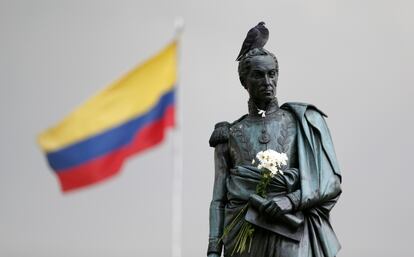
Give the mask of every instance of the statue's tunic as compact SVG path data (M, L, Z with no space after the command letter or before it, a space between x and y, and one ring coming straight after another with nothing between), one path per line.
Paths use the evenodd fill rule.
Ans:
M258 152L270 149L288 154L288 167L297 167L296 131L296 124L293 115L288 111L278 108L277 103L274 103L265 114L265 117L260 116L253 106L248 116L230 126L229 143L230 164L232 167L246 165L251 165L253 160Z
M306 212L301 206L301 184L298 155L298 123L294 113L287 109L280 109L276 99L269 104L265 117L261 116L253 102L249 101L249 114L231 124L227 123L218 123L209 144L215 147L215 180L213 198L210 208L210 220L209 253L221 253L222 244L224 244L224 256L232 256L235 240L241 224L232 229L228 236L220 240L224 227L230 223L248 201L250 195L255 193L256 187L260 180L261 174L253 169L243 169L239 167L252 166L252 161L259 151L270 149L288 154L288 163L284 168L284 174L275 176L268 187L268 197L273 197L279 195L287 195L293 203L294 211ZM246 251L241 255L234 252L233 256L276 257L294 257L331 256L323 253L317 254L312 250L313 244L312 240L319 240L308 236L311 223L305 220L302 239L298 242L256 226L250 252ZM328 208L328 214L336 200Z

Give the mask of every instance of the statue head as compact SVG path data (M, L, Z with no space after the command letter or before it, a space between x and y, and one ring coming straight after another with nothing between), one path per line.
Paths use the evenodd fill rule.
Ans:
M279 68L278 67L278 62L274 54L262 48L256 48L251 50L240 60L238 68L239 76L242 85L248 92L252 100L257 103L262 102L266 103L275 98Z

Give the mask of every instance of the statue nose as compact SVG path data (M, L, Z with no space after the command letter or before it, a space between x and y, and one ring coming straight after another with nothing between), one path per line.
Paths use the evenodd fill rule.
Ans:
M267 86L271 86L271 80L267 74L265 77L265 81Z

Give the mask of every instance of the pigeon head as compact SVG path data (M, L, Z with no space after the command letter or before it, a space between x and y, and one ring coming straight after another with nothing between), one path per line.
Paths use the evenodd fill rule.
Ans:
M258 23L258 26L264 26L265 24L266 23L262 21Z

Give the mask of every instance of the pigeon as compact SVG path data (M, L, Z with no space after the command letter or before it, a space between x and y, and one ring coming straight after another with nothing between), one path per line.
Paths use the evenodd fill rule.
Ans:
M259 22L255 27L251 28L248 32L236 61L240 61L241 58L248 52L252 49L257 48L263 48L266 43L267 43L269 36L269 31L264 25L266 24L263 22Z

